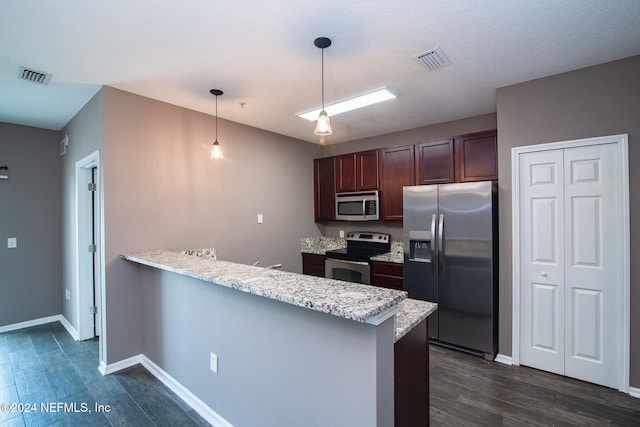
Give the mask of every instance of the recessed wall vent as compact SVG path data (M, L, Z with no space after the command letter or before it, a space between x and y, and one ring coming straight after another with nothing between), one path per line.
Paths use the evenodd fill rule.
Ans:
M51 74L41 72L23 67L20 67L19 74L20 79L29 81L35 83L44 85L48 84L51 77Z
M448 59L439 47L426 51L415 56L427 69L432 70L451 64Z

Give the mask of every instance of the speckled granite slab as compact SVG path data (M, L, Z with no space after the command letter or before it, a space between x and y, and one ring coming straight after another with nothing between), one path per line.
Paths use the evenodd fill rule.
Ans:
M300 239L300 247L301 253L317 254L324 255L327 250L331 250L343 248L347 247L345 238L335 237L313 237L311 238L304 238Z
M396 263L403 264L404 262L403 245L403 241L391 241L391 251L377 256L371 257L371 261L378 261Z
M123 259L190 277L226 287L340 317L360 322L366 322L395 308L399 302L407 298L406 292L323 278L217 260L213 260L170 251L151 251L122 255Z
M437 308L437 304L431 302L413 299L408 298L400 302L398 307L398 311L395 318L395 343L404 336L423 320L433 313Z

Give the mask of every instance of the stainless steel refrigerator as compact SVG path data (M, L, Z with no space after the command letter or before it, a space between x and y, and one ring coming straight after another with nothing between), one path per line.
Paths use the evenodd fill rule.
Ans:
M489 181L482 182L410 186L403 189L404 214L403 225L404 247L404 288L411 298L432 301L439 305L437 311L429 317L429 335L432 342L479 354L488 360L493 360L497 352L498 339L497 334L498 295L497 186Z

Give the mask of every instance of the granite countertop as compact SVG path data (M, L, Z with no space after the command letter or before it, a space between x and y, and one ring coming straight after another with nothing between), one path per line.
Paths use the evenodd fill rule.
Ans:
M335 249L346 248L346 241L344 238L336 237L314 237L310 238L304 238L300 239L300 249L301 253L324 255L326 251ZM391 241L391 251L371 258L372 261L378 261L396 263L402 264L404 262L403 247L403 241Z
M205 281L222 286L340 317L360 322L375 323L377 317L383 318L397 308L398 303L407 298L407 292L354 283L329 279L211 259L168 251L150 251L121 255L123 259Z
M300 239L300 249L301 253L324 255L326 251L331 250L346 248L347 244L345 238L335 237L313 237L309 238L304 238Z
M437 308L437 304L432 302L425 301L407 298L399 303L398 311L395 317L395 342L396 342L403 337L423 320L433 313Z

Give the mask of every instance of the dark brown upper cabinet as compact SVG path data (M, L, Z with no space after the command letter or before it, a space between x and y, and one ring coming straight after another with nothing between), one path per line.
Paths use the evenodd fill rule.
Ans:
M488 180L496 181L498 177L497 154L497 131L490 131L477 133L455 137L455 146L457 182L483 181Z
M335 219L335 158L333 157L314 159L314 213L315 221L330 221Z
M429 141L416 144L416 169L417 173L416 180L416 184L420 185L446 183L454 182L455 178L454 159L454 139L443 139L439 140Z
M383 220L403 220L403 187L406 186L414 185L415 181L414 158L414 145L381 149L382 166L381 171L381 211Z
M335 192L349 192L367 190L378 190L380 185L379 180L379 150L370 150L366 151L341 155L335 157L335 166L336 170L335 177Z

